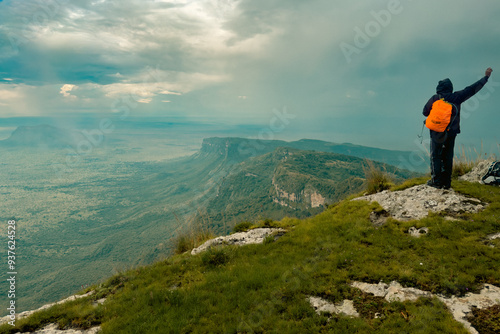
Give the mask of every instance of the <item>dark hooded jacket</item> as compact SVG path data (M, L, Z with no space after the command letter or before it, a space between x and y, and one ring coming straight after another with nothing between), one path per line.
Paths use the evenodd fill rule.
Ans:
M460 91L453 92L453 83L448 79L440 80L436 89L437 94L430 98L423 110L423 115L427 117L431 110L433 103L443 97L445 101L452 104L457 108L453 108L452 115L452 122L450 126L450 133L455 134L460 133L460 116L461 104L473 96L485 85L488 80L488 76L482 77L482 79Z

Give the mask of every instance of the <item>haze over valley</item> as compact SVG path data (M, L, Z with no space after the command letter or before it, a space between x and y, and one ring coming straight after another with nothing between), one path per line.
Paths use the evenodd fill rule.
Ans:
M3 199L0 205L3 220L15 218L18 223L18 261L24 277L20 284L19 309L30 309L73 293L82 287L99 281L121 270L142 264L148 264L171 254L173 237L199 223L216 234L227 234L235 224L244 220L280 219L286 216L306 217L321 211L328 205L362 189L364 182L364 159L377 157L383 162L397 163L401 157L408 159L411 152L391 151L346 144L336 144L314 140L301 140L293 142L237 138L235 134L255 132L259 127L227 127L222 131L219 125L151 121L143 120L124 130L100 135L98 131L61 128L49 124L19 126L10 136L0 142L0 193ZM408 171L399 171L394 167L384 167L401 180L418 174ZM86 119L86 125L96 124L99 120ZM210 137L216 134L228 137Z

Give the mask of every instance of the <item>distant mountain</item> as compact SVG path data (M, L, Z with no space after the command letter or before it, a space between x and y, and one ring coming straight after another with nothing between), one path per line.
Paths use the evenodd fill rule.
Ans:
M80 141L86 140L81 132L74 130L61 129L50 125L38 125L36 126L20 126L12 133L10 137L4 140L0 141L0 147L15 148L21 147L36 148L46 148L48 149L57 148L76 147Z
M239 221L269 218L280 219L286 216L301 218L310 216L323 210L329 204L337 202L352 194L362 191L365 184L365 175L364 171L367 166L367 161L361 158L340 154L309 151L280 147L269 153L256 157L250 158L234 166L231 172L221 180L215 195L207 204L204 212L200 213L199 219L209 223L218 230L222 230L226 227L230 227ZM377 162L372 162L376 167L385 171L396 181L416 176L417 173L401 170L389 165ZM232 145L228 145L227 155L232 155Z
M405 161L410 161L411 152L407 151L389 150L363 146L347 143L339 144L317 140L304 139L296 141L289 142L278 140L269 140L234 138L222 138L214 137L204 139L202 145L199 155L216 154L230 161L237 162L241 162L248 158L257 156L271 152L279 147L287 147L305 150L343 154L372 160L396 166L400 166ZM428 164L424 163L419 166L414 166L412 171L421 172L426 172Z

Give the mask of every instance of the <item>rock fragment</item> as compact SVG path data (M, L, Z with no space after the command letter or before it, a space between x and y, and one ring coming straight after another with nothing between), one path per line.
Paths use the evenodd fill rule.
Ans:
M420 237L429 233L429 229L426 227L421 228L417 229L416 227L411 227L408 231L409 235L416 238L420 238Z
M318 297L312 297L312 296L308 298L311 305L315 310L317 314L321 314L323 312L333 314L343 314L355 317L359 317L359 313L356 310L354 306L353 301L349 300L345 300L340 303L336 304L331 303L328 301Z

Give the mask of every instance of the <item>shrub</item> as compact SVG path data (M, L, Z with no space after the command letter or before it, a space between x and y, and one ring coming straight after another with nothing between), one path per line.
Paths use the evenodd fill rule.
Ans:
M363 168L366 180L367 187L366 190L369 194L373 194L388 189L393 185L391 177L384 171L377 167L375 165L372 161L367 160L366 162L367 166Z
M263 221L263 226L267 228L276 227L276 226L275 222L271 219L268 218Z
M233 232L237 233L238 232L243 232L247 231L252 227L253 223L247 221L243 221L234 226L233 231Z
M457 178L464 175L468 173L478 164L478 160L472 160L463 155L459 158L455 158L453 164L452 176L453 178Z
M177 254L181 254L185 252L189 251L194 248L192 240L190 239L188 235L181 235L176 238L175 245L175 253Z
M203 253L201 259L203 264L209 267L218 267L223 265L227 262L228 262L230 258L229 251L226 247L212 247Z

